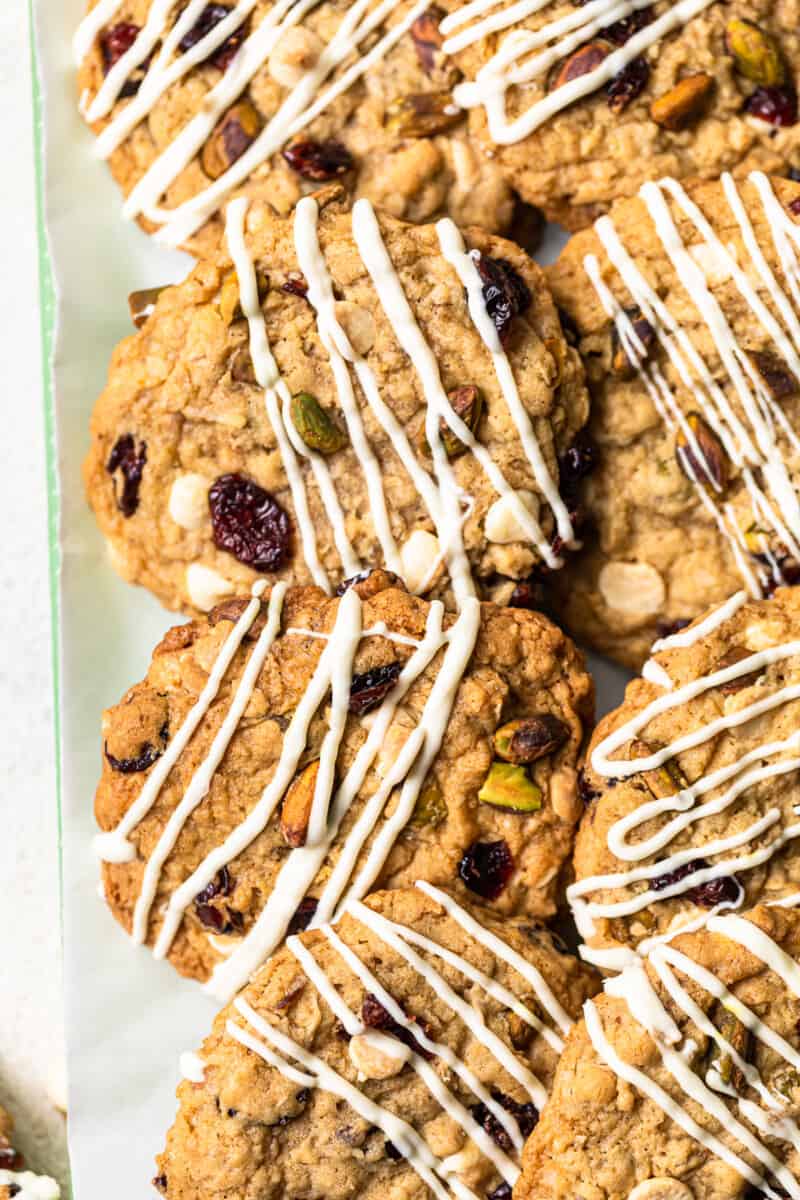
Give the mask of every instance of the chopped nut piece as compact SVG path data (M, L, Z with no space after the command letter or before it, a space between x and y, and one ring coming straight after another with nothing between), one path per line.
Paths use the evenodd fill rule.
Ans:
M241 307L238 277L235 270L227 273L223 279L220 290L218 302L221 316L227 326L243 318L243 311ZM259 300L263 300L269 289L269 279L262 271L256 270Z
M434 777L430 776L421 790L409 823L414 827L419 828L438 825L446 818L448 811L440 786Z
M746 1027L724 1005L720 1003L715 1024L722 1035L738 1053L742 1058L746 1060L750 1042L750 1034ZM739 1091L743 1085L744 1079L741 1069L737 1067L731 1055L712 1042L709 1051L708 1069L716 1071L723 1083Z
M570 82L598 68L613 49L610 43L601 40L597 40L585 44L568 57L556 70L549 82L548 91L553 91Z
M542 791L530 778L524 766L519 766L496 760L492 765L488 775L478 794L479 801L499 807L521 812L537 811L542 805Z
M161 293L166 289L162 286L135 291L129 294L128 301L132 323L138 329L142 328L152 314L157 300Z
M459 122L463 116L463 112L454 102L449 92L426 92L407 95L392 103L387 110L386 129L399 137L410 137L414 138L427 137L443 132Z
M653 101L650 107L650 114L654 122L665 129L672 131L680 130L700 115L715 85L713 77L704 73L698 73L684 78L668 91Z
M467 426L474 436L482 415L484 405L482 392L473 384L462 386L448 393L448 399L451 407L455 413ZM467 447L450 428L445 419L440 418L440 434L442 443L449 458L456 458L465 452Z
M767 388L775 400L780 401L788 398L797 395L799 386L797 378L792 373L782 358L768 351L749 351L749 356Z
M755 670L734 678L719 686L719 690L724 694L734 694L756 683L762 672ZM714 667L715 672L732 666L751 656L753 652L744 646L734 647L724 654Z
M438 26L445 14L439 7L434 5L417 17L413 23L410 31L419 61L426 73L430 74L436 66L440 51L445 39Z
M688 782L675 761L670 759L660 767L644 772L639 775L655 799L663 799L673 795L678 791L688 786ZM649 756L661 747L636 740L629 745L628 752L629 759L633 760Z
M569 737L569 727L562 720L550 713L545 712L526 718L516 719L504 725L495 732L493 741L495 753L504 760L516 764L529 764L551 753L562 745Z
M295 778L286 793L282 806L280 824L282 836L289 846L296 848L305 845L319 767L319 759L307 765Z
M655 345L656 335L654 327L644 316L638 307L633 307L625 310L635 333L644 348L643 361L647 359ZM622 343L615 322L611 326L612 350L612 371L621 378L632 378L636 372L636 368L630 359Z
M347 436L310 393L299 393L292 397L291 406L292 419L296 429L303 442L311 449L325 455L333 454L348 444Z
M733 57L735 66L739 73L762 87L781 87L787 80L786 66L778 40L751 21L740 18L731 18L726 26L726 40L728 51Z
M678 434L676 442L676 457L679 465L687 477L701 484L709 483L717 493L723 491L728 482L729 462L720 440L701 416L693 411L687 418L687 423L695 439L697 450L691 444L686 434L681 430Z
M247 101L240 101L229 110L219 123L204 146L201 155L201 164L206 174L213 180L218 179L237 161L257 137L261 129L261 119L256 109Z

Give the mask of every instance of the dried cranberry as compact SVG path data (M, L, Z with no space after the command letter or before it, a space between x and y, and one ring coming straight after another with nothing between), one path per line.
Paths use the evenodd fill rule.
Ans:
M167 1176L163 1174L153 1178L152 1185L157 1189L165 1193L167 1189Z
M690 889L687 893L688 898L694 903L701 907L712 908L722 903L732 904L736 903L741 895L741 887L735 876L724 876L709 880Z
M608 106L612 112L619 113L642 94L649 80L650 68L648 61L642 57L637 57L620 70L609 82L606 89Z
M283 157L290 167L304 179L320 182L330 180L343 175L353 167L353 161L350 152L339 142L335 140L320 142L310 139L302 139L289 144L283 151Z
M21 1186L15 1183L11 1183L7 1185L9 1200L11 1200L22 1192Z
M516 1119L523 1136L527 1137L535 1127L539 1118L538 1109L531 1103L519 1103L496 1088L491 1092L492 1098ZM511 1149L511 1141L505 1129L484 1104L480 1103L472 1108L472 1113L475 1119L484 1129L505 1150Z
M708 864L704 859L698 859L678 867L673 870L651 880L651 888L655 891L661 891L684 879L696 871L706 868Z
M0 1146L0 1168L10 1170L20 1170L25 1166L23 1156L10 1146Z
M788 207L790 212L796 216L800 216L800 197L799 197L789 203Z
M532 298L529 289L514 267L506 259L494 258L477 251L472 251L472 257L483 283L482 293L485 305L502 343L506 340L513 319L528 308Z
M119 437L112 450L106 465L107 472L112 475L119 470L124 478L121 491L115 489L117 507L125 518L129 518L136 512L139 502L139 491L147 456L146 443L141 441L137 450L133 434L125 434Z
M510 1184L503 1182L496 1188L487 1194L487 1200L511 1200L512 1194L512 1189Z
M180 41L180 50L185 52L191 49L208 34L232 11L232 6L213 3L207 5L196 23ZM245 36L247 23L243 22L206 60L222 71L226 70L237 52Z
M351 683L349 709L351 713L361 716L375 709L394 686L403 666L398 660L354 676Z
M139 755L134 757L119 759L109 753L108 748L104 746L105 757L113 770L123 774L131 774L148 770L163 752L163 748L156 747L148 741L142 744ZM167 743L167 726L161 729L162 742Z
M387 1157L394 1162L402 1159L403 1155L391 1141L387 1140L386 1139L384 1148Z
M592 804L599 796L600 792L591 786L587 780L584 768L580 768L578 772L578 794L585 808Z
M575 493L580 482L590 474L596 468L598 457L596 448L584 433L580 433L574 443L559 459L559 487L562 497L572 497Z
M235 473L218 477L208 493L214 541L217 547L230 553L239 561L261 572L275 571L284 565L289 555L290 545L289 519L284 509L268 492L251 480Z
M233 882L227 867L223 867L214 878L194 899L195 912L201 923L221 935L241 932L244 922L242 914L226 905L211 903L229 895L233 889Z
M308 284L304 277L299 273L292 273L282 285L281 290L288 294L294 295L304 299L307 298Z
M748 114L775 126L783 127L795 125L798 116L797 95L793 88L783 87L762 87L756 88L745 102L744 109Z
M626 44L631 37L652 22L654 15L652 8L648 7L637 11L626 17L602 29L602 36L620 46Z
M395 1023L387 1010L372 993L368 993L363 1000L361 1010L361 1018L364 1025L368 1028L380 1030L390 1029Z
M287 935L289 936L299 933L308 928L316 912L318 905L317 899L310 897L305 897L301 902L290 920L287 931Z
M120 22L106 30L101 36L100 43L104 66L106 75L119 59L130 50L140 31L139 26L129 22ZM138 92L150 63L150 55L134 69L119 91L119 98L129 98Z
M533 576L528 579L517 583L509 599L509 606L519 608L531 610L539 607L541 603L541 591L539 582Z
M513 858L505 839L489 843L475 842L467 850L459 863L459 876L466 887L485 899L494 900L503 892L513 872L514 866Z
M691 623L691 619L687 618L683 619L677 619L671 622L659 621L656 626L658 636L663 639L672 636L676 633L688 627Z
M511 1137L501 1123L482 1102L472 1106L470 1111L477 1124L505 1151L510 1151L512 1147Z

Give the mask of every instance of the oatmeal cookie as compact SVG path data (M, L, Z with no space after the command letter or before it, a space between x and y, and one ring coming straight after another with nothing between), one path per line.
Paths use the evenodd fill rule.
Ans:
M590 745L581 788L587 807L576 844L574 883L567 892L593 959L611 967L621 959L619 946L645 951L663 935L707 917L710 912L800 896L799 801L800 592L782 588L768 601L750 601L743 591L685 630L657 644L641 678L629 685L623 706L600 721Z
M57 1182L49 1177L37 1175L27 1169L23 1156L14 1147L12 1142L14 1125L12 1117L0 1106L0 1200L51 1200L60 1200L61 1193Z
M506 598L540 561L557 566L564 546L574 543L571 483L559 494L560 465L587 418L588 399L577 353L568 347L540 269L517 246L472 229L463 238L453 223L417 227L380 216L362 199L349 214L336 187L320 199L304 198L290 219L274 218L262 207L233 206L226 239L232 252L204 260L181 285L163 290L143 328L116 348L107 385L94 410L85 476L89 499L122 576L150 588L171 608L202 612L262 574L329 587L380 561L405 579L412 591L469 593L472 567L486 593Z
M572 231L583 227L621 198L634 195L643 182L659 177L716 179L724 170L740 174L756 169L782 175L800 163L800 140L796 88L800 59L799 0L751 0L636 3L578 7L570 0L547 0L522 7L506 3L499 12L487 3L465 21L464 6L448 7L444 47L465 77L453 90L456 102L470 107L470 134L504 170L512 187Z
M475 904L421 884L416 888L379 893L350 908L339 922L292 938L218 1017L199 1054L186 1063L189 1079L178 1087L179 1111L158 1164L154 1186L170 1200L189 1200L201 1194L209 1200L241 1200L257 1193L264 1200L324 1195L349 1198L460 1196L510 1197L525 1136L532 1130L547 1094L564 1036L597 984L591 970L557 947L549 933L516 919L504 920Z
M797 1020L797 959L800 954L800 913L759 906L745 914L714 917L706 931L684 934L653 952L646 965L634 965L606 985L604 995L586 1003L583 1021L574 1026L556 1071L551 1097L524 1152L522 1175L514 1191L515 1200L742 1200L800 1195L800 1159L797 1121L800 1114L800 1033Z
M436 10L408 0L353 5L344 0L271 4L263 0L165 5L154 0L122 0L110 8L100 0L92 5L76 39L82 112L97 136L96 151L107 160L125 195L124 212L165 241L205 253L220 239L225 202L239 194L267 201L276 212L287 214L299 198L325 181L341 179L350 194L366 196L397 217L422 223L448 213L462 223L476 223L495 232L509 229L521 207L497 165L468 139L466 114L452 102L452 89L459 77L458 68L441 54Z
M365 895L374 885L397 887L421 880L459 887L486 900L498 914L553 915L580 810L576 770L593 708L593 688L580 654L557 628L537 613L465 601L459 616L445 616L440 602L427 603L394 586L384 572L375 571L333 600L318 589L275 586L269 596L229 600L205 618L172 629L156 649L146 678L103 716L103 771L95 802L105 899L121 925L187 976L208 980L217 995L231 995L289 931L330 918L348 898Z
M574 323L574 335L587 369L593 401L590 431L598 462L580 497L589 522L583 553L570 559L568 578L551 581L567 626L587 644L637 668L654 640L744 587L756 597L800 578L800 440L800 292L797 285L800 185L755 173L739 185L728 175L716 183L681 185L670 179L651 184L572 240L548 276L555 297Z

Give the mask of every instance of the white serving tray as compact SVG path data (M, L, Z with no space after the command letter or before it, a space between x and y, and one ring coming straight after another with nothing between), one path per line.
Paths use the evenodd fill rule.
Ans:
M55 294L43 290L46 309L53 303L55 320L50 418L55 437L51 452L61 502L53 561L60 559L56 595L60 701L64 966L69 1087L69 1132L74 1194L80 1200L139 1200L148 1195L156 1155L174 1114L179 1052L195 1047L210 1028L214 1003L143 949L130 946L98 896L98 867L92 852L93 793L100 769L100 713L145 673L152 648L175 619L146 594L121 582L107 562L103 544L85 503L80 470L88 444L88 421L93 401L104 384L109 355L116 342L131 331L126 301L129 291L182 278L191 260L153 245L137 227L121 220L119 193L104 164L91 157L92 139L77 111L71 37L85 9L85 0L33 0L43 117L43 219L48 239ZM618 701L627 673L595 661L600 713ZM552 260L565 236L552 226L539 259Z

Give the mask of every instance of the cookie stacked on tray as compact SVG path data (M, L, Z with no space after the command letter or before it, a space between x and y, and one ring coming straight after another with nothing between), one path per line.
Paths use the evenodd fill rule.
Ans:
M800 1195L800 971L797 755L800 537L800 184L794 181L799 9L713 0L473 3L98 0L77 32L82 110L125 193L125 211L158 239L200 255L184 283L131 297L136 331L118 347L92 419L86 490L117 571L192 619L166 632L145 675L103 718L103 770L95 801L104 898L123 928L225 1004L201 1049L184 1056L178 1108L153 1184L169 1200L389 1195L484 1200L719 1200ZM643 673L593 733L594 687L576 638ZM530 203L579 230L547 271L528 257L536 225Z

